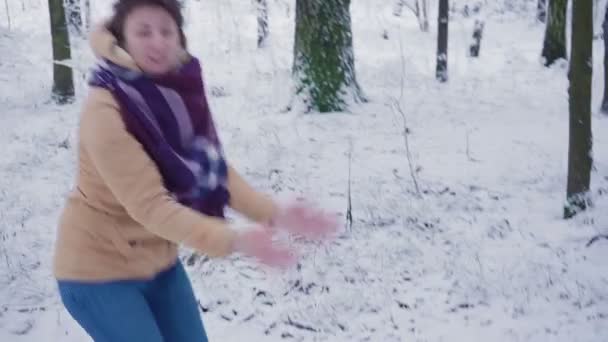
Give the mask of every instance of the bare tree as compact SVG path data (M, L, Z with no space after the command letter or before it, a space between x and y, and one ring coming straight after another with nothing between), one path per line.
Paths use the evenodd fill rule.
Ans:
M448 35L449 7L448 0L439 0L438 30L438 40L436 72L436 78L441 82L447 82L448 78Z
M296 85L296 93L307 106L307 111L329 112L346 110L350 101L365 101L356 79L350 12L350 0L296 0L296 20L293 71Z
M564 213L564 218L571 218L581 211L586 209L590 202L589 194L592 163L591 99L592 83L592 70L593 66L592 59L593 23L591 19L593 14L593 8L591 0L575 0L573 4L572 29L571 44L572 48L569 73L569 109L570 113L568 167L567 198Z
M549 9L543 47L542 51L542 55L545 59L545 65L549 66L559 59L567 59L566 46L566 22L567 6L568 0L550 0L549 5ZM587 20L591 21L591 15Z
M8 3L8 0L5 0L5 8L7 19L8 29L10 32L11 28L11 22L10 11Z
M547 1L549 0L538 0L537 7L537 20L540 22L544 23L546 22L547 12Z
M91 0L84 0L84 6L85 28L86 32L89 32L91 28L92 21L91 10Z
M53 66L53 99L60 104L64 104L73 101L74 93L73 74L71 68L62 62L71 59L71 51L68 27L67 27L64 4L63 0L48 0L48 4L50 15L51 33L54 65Z
M403 12L403 8L406 7L410 9L417 18L420 28L424 32L428 32L429 26L427 11L428 7L428 0L413 0L415 3L411 4L405 0L397 0L393 13L396 16L401 16Z
M479 20L476 20L474 26L473 34L472 38L472 42L470 46L469 55L472 57L478 57L480 52L481 42L483 34L484 26L484 22Z
M257 8L258 35L258 39L257 44L259 48L264 47L267 40L269 34L268 19L268 9L267 0L256 0Z
M426 0L418 0L417 2L417 8L421 9L419 10L420 15L418 16L421 29L424 32L428 32L429 28L428 16L427 12L428 6L428 1ZM419 3L420 5L419 7L418 5Z
M81 11L81 7L80 0L64 0L64 6L68 23L68 27L72 31L70 32L79 36L83 36L83 23Z
M601 110L604 114L608 115L608 9L607 7L605 14L603 25L603 30L604 52L604 92ZM608 7L608 2L606 6Z
M403 12L403 8L406 4L406 0L397 0L395 3L395 7L393 13L394 15L399 17L401 16Z

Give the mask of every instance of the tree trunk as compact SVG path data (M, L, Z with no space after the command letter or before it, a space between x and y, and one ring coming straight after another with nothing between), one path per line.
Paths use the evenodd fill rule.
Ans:
M397 0L394 7L393 14L398 17L400 17L401 16L403 12L403 8L405 4L405 0Z
M268 9L267 0L256 0L257 6L257 11L258 33L258 39L257 43L259 49L265 46L269 34L268 19Z
M568 0L550 0L549 5L549 10L542 53L542 55L545 59L545 66L549 66L551 65L560 58L567 59L566 44L566 17ZM591 21L592 16L586 19ZM591 0L583 0L587 2Z
M449 15L448 11L449 9L448 0L439 0L438 30L438 46L437 53L436 76L437 80L441 82L446 82L448 79L448 59L447 61L448 53L448 27Z
M484 22L479 20L476 20L474 25L474 29L472 38L472 42L470 46L470 56L473 57L477 57L479 56L481 40L482 40L484 26Z
M49 7L51 28L53 57L54 62L53 69L53 98L57 103L62 104L67 103L72 101L74 96L74 90L72 68L57 63L71 58L71 50L63 0L49 0Z
M84 4L85 10L84 8L85 24L85 31L89 33L92 25L91 6L90 0L84 0Z
M68 26L71 30L71 33L75 34L82 37L83 35L83 24L81 10L80 0L64 0L65 10L68 22Z
M5 9L7 18L8 30L11 31L11 22L10 11L8 3L8 0L5 0Z
M603 27L604 53L604 92L601 110L604 114L608 114L608 9L607 7L605 14L603 25ZM608 8L608 2L607 5Z
M590 19L593 14L592 2L588 0L574 0L573 5L572 30L572 49L569 73L569 108L570 112L567 199L563 217L569 218L586 209L589 203L590 176L592 165L591 99L592 79L592 55L593 23Z
M296 92L307 106L306 111L330 112L346 110L351 100L358 102L364 100L356 79L350 12L350 0L296 0L296 20L293 71L296 84Z
M537 7L537 19L539 22L546 23L547 11L547 1L549 0L538 0Z
M427 3L428 0L418 0L422 2L421 9L422 9L421 16L421 30L424 32L428 32L429 28L429 25L427 11L428 4Z

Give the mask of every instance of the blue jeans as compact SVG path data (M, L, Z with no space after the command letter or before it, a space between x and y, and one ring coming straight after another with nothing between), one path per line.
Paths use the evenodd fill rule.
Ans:
M157 275L154 279L144 281L126 280L98 283L90 283L74 281L58 281L59 291L64 305L72 316L96 342L131 342L135 341L158 342L208 342L207 338L194 294L189 279L180 261L175 266Z

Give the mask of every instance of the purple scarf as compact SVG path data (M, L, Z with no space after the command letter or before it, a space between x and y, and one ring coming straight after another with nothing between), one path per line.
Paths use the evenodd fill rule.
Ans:
M89 85L108 89L121 106L121 114L128 130L143 146L145 150L155 162L169 191L180 203L208 215L222 217L229 198L227 187L227 167L205 94L199 61L193 57L176 72L157 78L153 78L142 73L125 68L104 60L93 70Z

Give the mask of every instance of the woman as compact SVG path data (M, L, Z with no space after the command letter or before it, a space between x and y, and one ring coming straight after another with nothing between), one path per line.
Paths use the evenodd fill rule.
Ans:
M178 258L177 248L180 244L213 257L222 257L234 253L243 253L269 265L285 267L295 262L292 250L272 244L274 227L314 238L320 238L335 231L336 221L326 214L301 204L282 207L256 191L225 161L205 97L199 61L187 53L181 10L177 0L117 0L112 19L95 30L90 39L93 51L100 61L92 74L90 92L83 108L79 130L79 163L75 190L70 194L61 217L55 250L54 271L62 300L69 312L95 341L119 342L124 341L208 341L189 280ZM230 206L259 225L240 233L232 229L223 216L224 206Z

